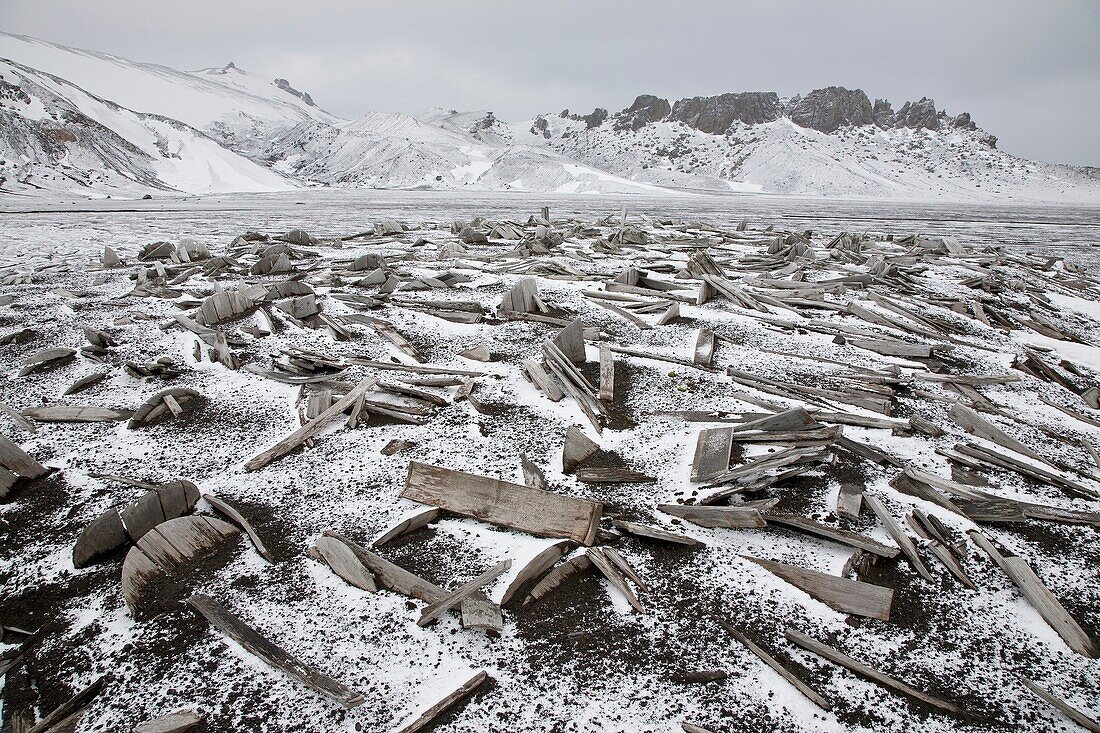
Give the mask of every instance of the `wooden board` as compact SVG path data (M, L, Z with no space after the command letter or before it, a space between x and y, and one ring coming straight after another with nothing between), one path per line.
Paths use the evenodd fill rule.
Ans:
M887 532L898 545L901 551L915 570L926 580L930 582L935 582L934 577L918 554L916 546L906 534L900 525L875 496L865 493L863 500L883 524Z
M132 733L185 733L203 722L205 715L200 711L192 709L180 709L161 717L138 724L133 729Z
M758 509L752 508L728 506L689 505L663 504L656 507L661 511L686 520L700 526L712 528L718 527L727 528L758 528L766 526L766 522Z
M698 434L692 465L691 481L696 482L709 480L727 471L729 466L734 428L730 427L702 429Z
M1080 711L1054 695L1028 678L1020 679L1026 687L1039 697L1087 730L1093 733L1100 733L1100 722L1090 718Z
M956 705L918 690L854 659L843 653L792 628L786 628L785 637L793 643L882 686L895 692L912 697L939 710L961 716L967 715L965 711Z
M49 405L27 409L21 413L24 417L43 422L109 422L126 420L132 417L134 411L88 406L58 405Z
M400 729L397 733L416 733L429 727L443 713L470 695L489 678L488 673L483 670L476 674L462 685L426 710L412 722Z
M598 502L561 495L499 480L412 461L410 465L402 497L471 517L541 536L569 539L590 546L594 539L602 508Z
M781 525L864 550L888 559L895 557L901 553L899 549L885 545L863 535L831 527L807 518L786 514L770 513L765 516L769 525Z
M615 397L615 371L614 354L605 344L601 343L599 350L599 399L606 403L614 403Z
M570 473L580 464L599 450L599 446L586 435L578 427L572 426L566 430L563 451L563 473Z
M576 543L570 540L563 540L552 544L538 553L522 568L509 585L502 597L500 602L502 606L507 606L546 573L557 562L576 547Z
M19 477L32 479L41 477L49 473L49 469L43 466L18 446L4 436L0 435L0 463Z
M420 626L425 626L434 622L450 609L459 604L465 599L491 582L508 570L511 566L511 560L507 559L499 563L494 567L439 599L430 603L423 609L420 617L416 623Z
M204 497L213 508L243 530L248 536L258 552L264 559L271 563L275 562L274 556L266 547L248 520L233 506L212 494L205 494Z
M324 561L336 574L350 584L361 589L373 592L377 590L373 575L366 568L355 553L341 541L329 536L323 536L318 538L315 544L318 553Z
M715 349L715 333L710 329L705 327L700 329L697 337L693 355L693 361L697 364L708 367L712 366Z
M372 547L379 547L398 537L416 530L438 520L443 514L442 509L429 509L417 513L403 520L372 542Z
M722 626L736 639L748 648L754 654L781 676L789 682L804 695L822 709L828 711L832 709L832 703L815 690L805 683L777 659L739 632L726 622L722 621Z
M857 521L859 516L862 500L864 485L846 481L841 482L837 499L837 512L840 517L852 521Z
M655 527L625 520L613 520L613 526L631 535L695 548L704 547L705 543L694 538L671 532Z
M774 561L747 556L742 556L802 590L817 600L840 612L888 621L894 593L892 589L849 579Z
M218 630L270 665L279 669L329 698L349 708L353 708L365 702L363 695L353 690L292 655L284 649L270 641L211 597L201 594L195 594L188 599L188 604L201 614Z

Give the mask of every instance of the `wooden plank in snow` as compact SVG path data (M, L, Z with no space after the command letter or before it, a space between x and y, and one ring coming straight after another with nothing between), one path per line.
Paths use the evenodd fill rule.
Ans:
M426 710L412 722L400 729L397 733L417 733L429 727L443 713L469 696L489 678L488 673L483 669L462 685Z
M497 578L511 567L511 559L503 561L479 576L449 593L442 598L431 603L423 609L420 617L416 623L420 626L425 626L434 622L450 609L459 604L465 599Z
M692 465L691 481L696 482L709 480L728 470L729 466L734 428L730 427L702 429L698 434Z
M758 528L766 526L766 522L758 509L732 506L686 505L663 504L656 507L661 511L686 520L703 527L744 528Z
M757 564L832 608L843 613L879 619L885 621L889 619L893 596L893 589L849 579L774 561L752 557L745 555L745 559Z
M832 709L832 703L803 681L777 659L753 642L727 622L721 621L722 626L741 643L782 677L789 682L805 696L824 710L828 711Z
M601 505L593 501L557 494L503 481L412 461L410 465L402 497L441 508L452 512L542 536L571 539L585 545L592 545L601 512Z

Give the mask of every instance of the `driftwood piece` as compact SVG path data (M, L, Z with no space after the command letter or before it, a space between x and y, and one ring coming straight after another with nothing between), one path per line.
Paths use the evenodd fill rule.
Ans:
M934 577L918 554L916 546L906 534L894 517L890 514L876 497L870 494L866 494L862 497L864 502L870 508L882 523L891 537L897 544L915 570L927 581L934 582Z
M476 591L471 595L463 599L460 605L461 624L463 628L479 630L494 638L498 638L503 630L503 618L501 606L493 602L481 591Z
M900 553L899 549L885 545L863 535L845 530L834 528L807 518L787 514L767 513L766 520L769 525L780 525L801 531L857 548L888 559L896 557Z
M730 427L703 429L698 433L692 465L691 476L691 481L696 482L709 480L727 471L729 467L734 429Z
M1087 716L1079 710L1070 705L1065 701L1051 693L1028 678L1021 678L1022 682L1029 690L1081 726L1092 733L1100 733L1100 722Z
M122 507L111 507L104 511L85 528L77 538L72 554L74 566L78 568L85 567L97 558L124 546L129 541L136 541L159 523L185 515L192 510L199 497L199 488L189 481L177 481L155 487L138 499Z
M692 359L695 363L705 367L712 367L716 341L713 330L706 328L701 328L698 333Z
M197 391L184 387L171 387L157 393L145 401L133 414L129 419L128 426L131 429L151 424L163 417L174 414L169 408L165 401L166 396L174 398L178 405L182 406L198 400L201 396Z
M476 674L462 685L426 710L412 722L400 729L397 733L416 733L429 727L442 714L469 696L489 678L488 673L483 670Z
M796 689L821 708L827 711L832 710L832 703L803 681L777 659L749 639L726 622L722 621L722 626L736 639L744 645L754 654L782 677L792 684Z
M786 628L785 635L787 639L797 645L849 670L854 673L895 692L911 697L942 711L961 716L966 714L962 708L955 704L928 694L914 688L854 659L836 649L791 628Z
M377 590L373 575L366 568L355 553L346 545L338 539L328 536L321 536L315 543L317 553L324 562L339 576L350 584L361 589L373 592Z
M491 582L508 570L511 566L511 560L509 559L501 562L481 575L456 589L440 599L431 603L423 609L420 617L416 623L420 626L425 626L434 622L450 609L459 604L465 599Z
M630 587L619 563L615 562L607 553L608 548L600 547L591 547L585 553L593 564L605 577L611 585L621 592L630 604L634 608L640 613L646 613L644 606Z
M570 539L589 546L594 540L602 505L593 501L551 493L491 478L469 474L413 461L410 465L402 497L441 508L462 515L542 536Z
M1100 646L1075 621L1022 557L1002 554L979 530L969 530L966 534L988 554L991 559L1017 586L1022 594L1040 614L1043 618L1063 639L1069 647L1079 654L1092 658L1100 658Z
M974 411L959 403L951 406L949 413L959 426L968 432L990 441L1010 450L1047 464L1051 463L1044 457L1009 435Z
M431 603L445 596L447 592L438 586L372 552L339 533L331 530L325 530L324 535L341 541L352 550L360 561L374 576L376 584L394 592Z
M254 471L285 455L307 440L315 435L374 387L376 382L372 377L363 380L321 414L277 443L271 448L258 454L244 464L245 471Z
M656 478L630 469L611 467L583 467L577 469L575 473L577 480L586 483L651 483L656 482Z
M586 435L578 427L572 426L566 430L563 451L563 473L571 473L580 464L599 450L599 446Z
M297 679L306 685L346 707L353 708L363 703L365 699L362 695L316 669L269 640L211 597L201 594L195 594L188 599L188 604L201 614L218 630L270 665Z
M864 486L860 484L846 481L841 482L837 498L837 512L840 517L853 521L858 520L861 506Z
M17 445L4 436L0 435L0 464L18 477L30 479L40 478L51 471L39 463ZM6 491L0 495L5 495Z
M613 519L613 525L622 531L635 536L696 548L706 546L703 542L688 536L671 532L655 527L625 520Z
M237 509L227 502L211 494L202 495L214 509L227 518L246 533L259 554L266 560L271 563L275 562L274 556L266 547L251 524Z
M888 621L893 598L893 589L849 579L774 561L747 556L742 557L761 566L770 572L802 590L817 600L840 612Z
M129 419L134 413L130 410L120 410L91 406L50 405L26 409L22 413L23 417L43 422L109 422Z
M19 372L19 376L25 376L39 370L56 367L65 364L74 360L77 353L75 349L64 347L53 347L40 350L25 359Z
M555 402L559 401L564 397L564 393L558 385L542 366L532 359L527 359L523 361L524 371L532 383L545 394L548 399Z
M27 733L66 733L75 729L77 723L84 710L100 692L104 684L103 677L97 679L54 709L40 721L28 730Z
M546 490L548 486L546 480L545 476L541 468L527 457L525 454L521 454L520 459L521 467L524 478L524 484L531 488Z
M185 733L203 722L205 715L199 711L192 709L180 709L158 718L141 723L134 727L132 733Z
M661 511L686 520L700 526L711 528L719 527L726 528L758 528L766 526L766 522L758 509L745 507L727 506L661 504L657 508Z
M501 599L500 606L507 606L529 588L563 557L576 547L576 543L570 540L563 540L552 544L535 555L519 572L508 586Z
M523 606L542 598L570 577L578 573L587 571L592 568L592 562L586 554L581 554L564 562L550 570L536 585L532 587L523 601Z
M614 403L615 397L615 365L613 352L608 348L606 344L601 343L599 350L599 399L604 402L609 403Z
M416 530L438 520L444 515L441 509L433 508L418 513L403 520L388 530L377 539L372 542L372 547L379 547L398 537Z

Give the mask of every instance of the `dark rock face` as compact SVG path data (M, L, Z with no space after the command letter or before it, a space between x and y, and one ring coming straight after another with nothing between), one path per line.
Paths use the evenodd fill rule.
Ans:
M973 122L969 113L964 112L958 115L951 120L951 126L954 128L960 128L972 131L977 130L977 125Z
M550 139L551 135L548 122L545 117L540 115L536 117L530 129L530 133L538 135L540 134L546 139Z
M278 78L273 82L276 87L299 98L305 103L310 106L316 106L310 95L307 93L299 91L292 87L286 79ZM229 65L232 66L232 61Z
M941 125L940 114L936 111L934 100L924 97L917 102L906 102L896 115L896 126L917 129L925 128L935 130L940 129Z
M841 127L873 124L874 120L871 104L866 94L861 90L849 90L842 87L833 86L822 89L814 90L804 98L800 99L790 112L790 118L797 125L827 133L831 133Z
M755 124L773 121L780 116L780 102L777 94L773 92L745 92L724 94L708 97L696 97L689 99L680 99L672 108L668 118L681 122L702 132L713 134L724 134L736 120L747 124Z
M624 129L637 130L647 124L658 121L667 117L672 110L668 100L659 98L654 95L644 94L637 97L632 105L616 115L615 130Z
M608 116L608 111L603 108L596 108L593 112L581 118L585 121L587 129L591 129L601 126Z
M890 102L885 100L876 99L872 111L875 125L881 129L889 129L895 127L895 115Z

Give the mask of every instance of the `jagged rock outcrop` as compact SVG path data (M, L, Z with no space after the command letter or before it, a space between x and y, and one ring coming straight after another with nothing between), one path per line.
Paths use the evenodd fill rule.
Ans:
M681 99L673 105L668 119L679 121L704 133L724 134L736 120L747 124L755 124L774 121L780 116L780 101L776 92L746 92L742 93L729 93L707 97L698 97Z
M805 98L801 98L790 112L790 118L795 124L830 134L841 127L866 125L874 123L872 107L867 95L860 89L850 90L836 85L811 91Z
M906 102L896 115L895 126L916 129L924 128L938 130L941 126L940 114L936 110L934 100L923 97L917 102Z
M596 108L593 112L581 118L585 121L587 129L592 129L600 126L608 117L608 111L603 108Z
M665 118L670 114L672 108L667 100L648 94L638 95L632 105L616 115L615 129L626 129L637 130L649 123L656 122Z
M310 106L316 106L312 98L308 93L299 91L292 87L286 79L276 78L273 83L278 88L299 98L306 104ZM227 68L234 68L232 61Z
M890 129L894 127L896 121L895 114L889 101L882 99L876 99L873 108L872 112L875 125L881 129Z

